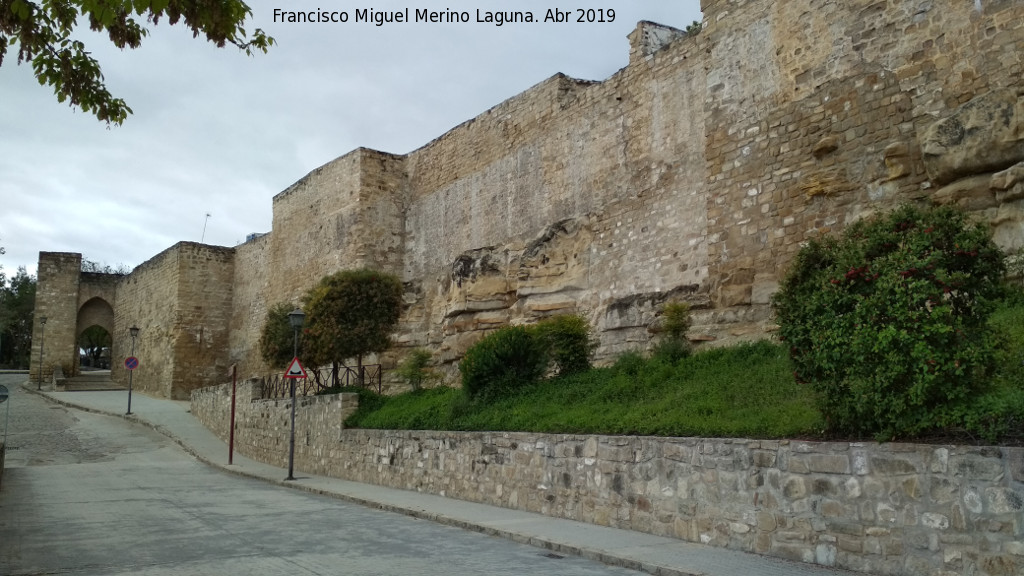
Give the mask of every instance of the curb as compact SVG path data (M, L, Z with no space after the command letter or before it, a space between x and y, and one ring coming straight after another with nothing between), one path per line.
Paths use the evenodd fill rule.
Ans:
M604 550L565 544L549 539L492 527L424 510L400 506L348 495L282 480L276 480L250 472L239 470L212 460L200 454L172 432L163 427L141 419L135 415L119 414L78 405L64 400L51 397L43 391L37 391L23 383L23 389L52 403L85 412L118 418L146 427L159 433L179 445L184 451L205 464L236 475L291 489L332 498L371 508L433 522L508 540L550 551L578 557L611 566L624 568L658 576L707 576L702 572L688 571L668 566L653 564L613 555Z

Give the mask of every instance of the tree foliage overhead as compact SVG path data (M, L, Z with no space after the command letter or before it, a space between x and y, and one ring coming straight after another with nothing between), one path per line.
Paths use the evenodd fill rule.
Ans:
M231 43L250 55L257 50L265 52L275 41L258 28L250 36L242 25L252 14L251 8L241 0L0 0L0 66L4 63L9 47L15 52L18 64L29 62L40 84L52 86L58 100L80 108L107 123L121 124L132 111L123 99L114 97L106 87L100 66L82 41L76 38L76 28L87 22L92 31L105 33L113 44L120 49L139 47L149 32L142 24L164 21L171 25L182 24L196 37L203 36L219 48Z
M403 286L396 276L378 271L363 269L342 271L325 277L306 295L304 309L306 314L304 336L306 362L313 366L342 362L355 357L361 364L363 355L382 352L390 346L390 336L397 324L402 308Z

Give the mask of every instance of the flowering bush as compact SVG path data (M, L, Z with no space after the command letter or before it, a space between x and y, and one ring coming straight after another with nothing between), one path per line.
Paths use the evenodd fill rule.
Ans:
M1004 269L1003 256L982 226L969 224L962 213L950 207L926 209L904 206L885 216L857 222L846 229L841 238L810 242L799 254L774 299L782 339L788 345L797 380L813 386L828 427L834 432L875 435L886 439L964 423L949 421L950 415L965 413L949 408L964 403L973 393L982 391L989 379L995 355L995 337L986 322L1000 293L1000 283Z

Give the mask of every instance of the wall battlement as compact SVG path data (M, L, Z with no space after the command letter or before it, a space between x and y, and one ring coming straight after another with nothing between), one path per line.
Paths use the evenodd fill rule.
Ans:
M138 268L118 290L135 318L159 318L168 342L192 342L189 353L168 344L158 364L170 366L159 378L179 378L180 367L202 359L218 365L237 363L244 377L268 371L259 359L256 341L267 309L278 302L294 303L324 275L346 268L371 267L399 274L406 286L406 311L385 365L395 362L409 346L428 346L448 368L489 329L569 312L584 315L598 331L600 358L649 346L661 304L670 299L688 300L694 310L693 338L716 343L763 337L774 329L768 302L789 262L805 240L839 231L852 221L910 200L958 203L991 224L997 242L1009 250L1024 249L1024 185L1011 167L1024 160L1024 84L1024 4L1008 1L913 0L826 2L819 0L705 0L703 28L695 33L643 21L629 37L630 64L601 82L583 81L558 74L474 117L405 156L359 148L313 171L273 198L272 232L231 250L180 245ZM215 319L229 326L211 349L206 336L219 330L201 323ZM213 371L190 380L178 393L219 379ZM999 141L1000 162L984 160ZM116 301L115 316L133 321Z

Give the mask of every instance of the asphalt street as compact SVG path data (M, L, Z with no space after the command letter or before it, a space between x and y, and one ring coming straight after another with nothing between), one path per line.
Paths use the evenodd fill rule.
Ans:
M636 572L456 528L286 488L224 472L201 463L163 435L123 419L66 408L20 389L26 375L0 375L0 382L11 390L7 462L0 494L0 575L18 576L46 574L103 575L135 574L150 575L411 575L628 575Z

